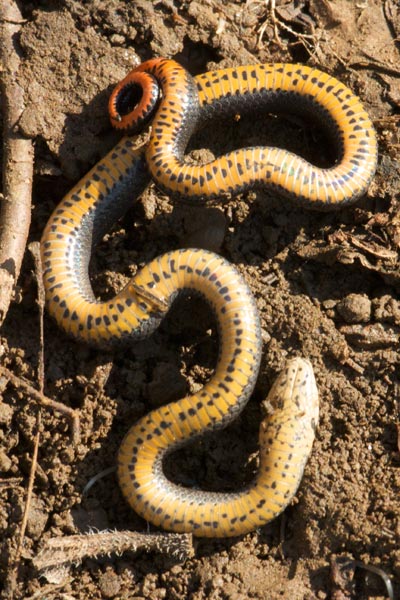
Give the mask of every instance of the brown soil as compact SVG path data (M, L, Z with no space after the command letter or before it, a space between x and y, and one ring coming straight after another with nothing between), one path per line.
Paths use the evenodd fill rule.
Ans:
M320 392L321 416L317 439L295 503L282 516L260 530L239 539L196 542L195 557L179 565L162 555L141 553L87 560L74 567L58 585L41 579L30 561L46 538L97 529L146 531L146 525L126 506L112 473L100 481L83 497L82 488L93 475L114 464L117 448L130 422L157 405L195 389L210 375L219 347L208 311L199 301L181 301L157 333L149 339L112 354L90 349L66 338L49 318L45 318L45 394L81 411L82 439L77 448L71 446L67 420L43 410L38 464L30 516L14 592L16 597L54 598L247 599L387 598L382 578L359 567L350 583L336 578L340 555L383 568L400 593L400 529L398 412L399 392L400 273L398 268L400 182L399 137L399 15L396 2L328 0L276 2L276 32L266 2L201 0L188 2L101 0L26 1L20 43L24 60L18 78L26 91L27 107L19 127L36 140L32 240L39 240L46 220L63 195L119 138L109 127L105 106L111 88L137 61L156 56L174 57L195 74L212 68L271 61L306 62L338 76L360 96L376 125L380 143L379 170L367 196L355 206L332 213L309 212L264 192L251 193L211 207L177 206L152 186L95 253L92 278L97 293L109 296L126 282L137 266L170 249L196 244L214 248L239 267L254 291L262 318L265 342L262 365L255 393L242 416L232 427L180 453L168 469L180 481L216 490L236 489L253 475L256 465L259 405L287 356L304 355L312 360ZM36 429L37 405L20 390L3 381L0 409L0 468L3 481L0 491L0 581L7 578L20 527ZM27 253L16 300L0 333L2 364L37 385L39 322L32 260ZM202 156L198 149L208 145L216 155L234 144L272 143L285 145L314 159L325 160L321 138L298 119L268 119L265 124L237 123L197 135L193 155Z

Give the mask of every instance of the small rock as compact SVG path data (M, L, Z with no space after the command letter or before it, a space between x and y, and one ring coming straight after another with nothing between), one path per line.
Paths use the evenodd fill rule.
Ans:
M10 426L12 418L14 413L14 409L6 403L0 402L0 424L8 426Z
M112 598L119 594L121 586L120 578L112 569L107 569L105 573L102 573L99 579L99 586L101 591L104 598Z
M366 295L358 294L350 294L339 302L336 307L338 312L346 323L365 323L370 321L371 315L371 301Z
M6 453L1 450L0 451L0 472L6 473L7 472L11 469L12 463L11 459L8 457Z
M162 600L166 597L167 593L167 590L164 588L158 588L152 592L149 596L149 600Z
M110 36L110 41L112 45L120 46L124 44L125 42L125 38L123 35L117 34L115 33Z
M326 310L330 310L336 307L337 301L332 299L329 299L325 300L321 303L324 309L325 308Z

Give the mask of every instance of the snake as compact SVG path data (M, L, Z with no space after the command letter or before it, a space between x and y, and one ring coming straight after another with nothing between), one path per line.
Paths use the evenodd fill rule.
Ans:
M260 455L258 472L251 484L236 492L222 493L186 488L167 480L162 467L165 456L207 432L215 431L230 424L242 411L254 389L261 358L261 329L256 303L246 282L235 267L214 252L193 248L173 250L150 261L110 300L98 300L93 291L89 275L89 262L96 245L141 195L152 179L159 188L173 195L206 200L224 192L235 194L262 184L313 208L333 207L354 202L369 186L376 164L376 139L372 125L358 99L336 79L303 65L259 65L214 71L192 78L177 62L157 58L139 66L121 82L110 96L109 109L112 124L128 134L71 189L52 213L40 241L47 309L64 331L78 340L99 347L128 343L149 336L156 330L179 295L202 295L215 315L219 336L219 354L214 374L200 391L150 412L130 428L119 448L116 471L124 497L139 515L163 529L208 537L230 537L251 531L281 514L296 493L314 440L318 416L318 393L311 363L299 356L287 362L268 395L259 435ZM339 154L339 163L330 169L318 169L284 150L259 147L237 150L201 166L186 163L183 155L191 134L207 122L238 113L283 108L297 111L299 105L301 113L325 121ZM152 119L152 135L144 148L137 148L130 132L147 124Z

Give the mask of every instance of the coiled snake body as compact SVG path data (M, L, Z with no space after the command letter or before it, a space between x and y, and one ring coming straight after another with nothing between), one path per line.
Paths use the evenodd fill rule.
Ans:
M161 465L165 454L206 431L221 428L233 420L247 402L257 377L261 351L261 337L258 315L252 295L237 270L218 255L199 249L174 250L148 263L111 301L96 300L88 276L89 257L96 243L139 196L153 177L158 186L172 194L205 199L223 192L237 193L257 185L269 185L305 204L319 208L339 206L353 201L365 192L374 172L376 161L376 138L370 121L357 98L337 80L314 69L295 65L260 65L210 72L192 79L177 63L160 58L143 64L118 85L109 102L112 122L122 130L147 121L151 108L157 107L150 140L144 151L137 150L127 136L76 185L55 210L44 231L41 246L48 309L65 331L85 342L100 345L140 338L150 334L159 324L178 294L185 292L202 294L215 312L220 336L220 352L214 375L200 392L153 411L129 429L118 454L118 475L122 491L133 508L146 519L171 531L190 531L200 536L233 536L249 531L275 517L285 508L297 490L314 437L318 416L318 396L310 362L298 358L290 361L273 386L268 400L269 414L260 427L260 464L257 478L244 490L227 494L198 491L177 486L166 479ZM318 169L285 150L259 147L237 150L202 166L186 164L183 154L192 132L208 120L243 111L277 108L315 114L326 121L338 149L339 163L330 169ZM138 95L141 101L132 107Z

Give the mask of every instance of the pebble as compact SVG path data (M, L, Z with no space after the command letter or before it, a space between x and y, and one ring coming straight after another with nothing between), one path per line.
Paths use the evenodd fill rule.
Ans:
M99 585L101 593L104 598L113 598L119 594L121 587L121 583L120 578L112 569L107 569L99 578Z
M112 45L121 46L125 43L125 37L122 35L115 33L110 36L110 41Z
M14 409L6 403L0 402L0 424L7 426L10 426L13 416L14 413Z
M11 459L8 457L6 453L1 450L0 451L0 472L5 473L6 473L11 469L12 463Z

